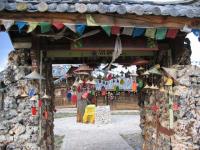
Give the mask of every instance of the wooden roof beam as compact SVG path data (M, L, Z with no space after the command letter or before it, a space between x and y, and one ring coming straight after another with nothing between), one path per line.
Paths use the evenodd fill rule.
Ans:
M192 28L200 28L200 18L175 17L167 16L163 16L143 15L141 16L129 14L124 15L114 14L91 14L97 24L101 25L120 26L130 26L151 27L158 27L179 28L183 28L185 24ZM20 20L36 22L46 21L51 22L58 21L66 23L75 24L86 24L86 14L72 13L41 13L37 13L5 12L0 12L0 19L8 19L17 20L22 21Z

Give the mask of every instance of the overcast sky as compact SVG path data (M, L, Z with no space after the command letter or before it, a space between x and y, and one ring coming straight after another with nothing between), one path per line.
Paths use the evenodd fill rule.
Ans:
M0 71L2 71L6 66L9 52L14 49L12 45L11 41L7 33L5 32L0 32L0 53L1 51L0 56ZM188 37L191 41L192 55L191 57L192 61L192 62L200 66L200 42L199 42L197 37L192 33L190 33L189 35L188 33ZM121 67L120 67L120 69L125 69Z

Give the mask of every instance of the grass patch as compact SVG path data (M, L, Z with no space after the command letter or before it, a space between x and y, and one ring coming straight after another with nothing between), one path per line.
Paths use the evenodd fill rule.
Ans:
M64 136L62 136L54 135L54 146L55 150L60 150L61 146L63 142Z

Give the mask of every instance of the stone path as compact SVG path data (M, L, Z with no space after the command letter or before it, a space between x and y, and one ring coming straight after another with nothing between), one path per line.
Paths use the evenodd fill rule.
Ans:
M54 128L55 135L65 135L64 141L61 149L64 150L133 150L133 148L123 139L121 135L127 135L141 132L139 125L139 123L140 119L138 115L112 115L112 123L110 124L98 126L97 125L87 124L76 123L76 118L74 117L55 119L54 123L55 125L55 130Z

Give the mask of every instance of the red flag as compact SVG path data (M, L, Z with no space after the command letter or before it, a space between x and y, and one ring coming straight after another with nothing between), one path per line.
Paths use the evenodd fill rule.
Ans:
M43 100L39 99L38 104L39 107L42 107L42 101Z
M64 24L59 22L54 22L52 25L58 30L60 30L64 28Z
M120 27L116 26L113 26L111 29L111 33L115 35L121 34L120 33Z
M177 32L178 34L178 29L168 29L166 36L168 38L172 38L172 39L176 38Z

